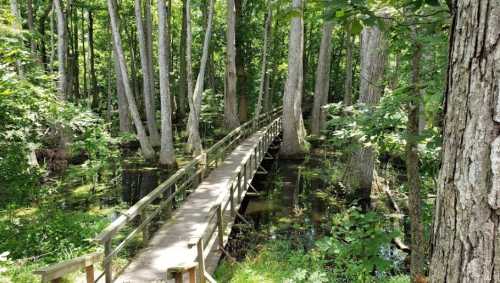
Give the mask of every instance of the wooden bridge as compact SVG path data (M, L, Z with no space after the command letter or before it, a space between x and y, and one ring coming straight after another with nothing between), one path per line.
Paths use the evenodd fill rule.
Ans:
M240 126L214 145L203 154L195 158L122 214L94 239L104 247L104 252L92 254L41 269L35 272L41 275L43 282L58 282L62 276L85 267L88 282L167 282L169 278L181 283L186 275L191 283L197 279L201 282L215 282L210 274L214 270L221 255L235 219L238 217L245 221L238 211L242 201L251 185L251 181L256 173L266 173L260 166L261 161L265 158L269 147L281 131L281 109L276 109ZM126 246L136 241L139 236L143 242L144 248L123 268L116 268L113 261ZM103 272L94 278L94 265L98 263L102 263Z

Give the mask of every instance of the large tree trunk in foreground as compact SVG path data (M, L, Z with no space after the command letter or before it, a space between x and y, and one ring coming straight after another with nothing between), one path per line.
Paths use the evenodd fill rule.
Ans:
M128 105L124 87L123 85L123 81L118 60L118 58L116 54L116 50L113 42L113 49L114 63L116 79L116 89L118 106L119 118L119 128L121 133L126 133L131 132L130 117L128 109Z
M445 95L445 113L442 161L438 185L432 240L430 275L431 282L462 282L487 283L500 282L500 85L500 6L498 1L479 0L475 1L456 0L452 1L454 9L453 24L451 31L447 87Z
M224 98L224 123L227 129L233 129L239 126L239 120L237 114L237 89L236 58L236 51L235 40L236 36L235 32L236 20L236 13L234 0L227 0L227 45L226 52L227 56L226 77L226 85L227 85Z
M257 101L256 109L255 113L255 117L259 117L260 113L261 113L262 103L264 96L266 86L268 86L268 80L266 84L266 79L268 76L267 56L269 40L268 39L270 31L272 19L272 8L269 2L268 4L269 6L266 19L264 30L264 44L263 48L261 72L259 91L259 95Z
M386 59L386 40L381 30L377 26L369 27L368 26L363 29L361 36L361 69L360 96L358 100L358 104L363 104L367 107L373 107L379 103L383 90L383 78ZM347 177L347 182L352 190L356 192L360 204L365 211L371 207L370 199L373 177L375 155L372 148L360 144L358 149L354 151L350 161L350 172Z
M305 134L302 115L301 105L303 85L303 5L302 0L292 0L292 7L301 13L292 17L289 37L288 60L288 71L287 80L285 86L283 102L283 143L281 147L280 156L287 158L302 158L305 152Z
M330 78L329 79L330 72L332 49L332 38L333 22L329 21L325 22L323 27L317 68L316 75L315 90L311 123L311 135L319 135L321 128L321 108L327 100L328 95Z
M201 137L199 131L199 122L201 111L202 94L204 89L204 80L209 52L209 45L211 37L214 12L214 0L210 0L209 7L209 12L207 26L205 33L202 56L200 64L200 68L194 90L191 98L189 98L190 102L190 114L188 124L188 150L192 151L195 156L201 153L202 149ZM188 35L190 32L188 29Z
M345 87L344 85L345 90L343 102L346 107L352 104L352 95L353 73L353 56L352 51L353 53L352 30L352 25L350 22L347 26L346 35L346 68Z
M132 89L131 89L127 67L121 41L121 37L119 31L118 15L115 0L107 0L108 10L110 17L113 40L115 45L116 55L119 64L121 77L122 77L125 94L129 108L137 133L137 137L141 146L142 153L145 159L150 160L154 159L155 153L150 143L139 114L135 101Z
M172 112L170 94L169 62L168 54L169 38L168 29L167 12L165 2L165 0L158 0L157 2L159 23L158 30L159 28L159 59L160 81L160 91L161 113L161 145L159 161L161 165L171 166L172 167L176 165L175 153L173 141L172 124Z
M421 186L419 167L418 143L419 139L419 113L421 101L420 76L422 53L422 46L418 40L417 35L416 27L412 27L413 54L411 63L412 73L412 81L411 100L408 106L408 119L406 145L406 158L407 176L408 180L407 184L409 191L408 200L408 204L410 220L410 229L411 241L410 248L411 256L410 264L411 282L421 282L425 277L424 273L425 253L424 228L422 218L422 209Z
M152 145L158 145L160 141L160 137L158 133L158 129L156 124L154 102L153 94L152 75L150 66L149 53L148 35L146 34L147 30L143 23L143 19L141 11L142 3L141 5L141 0L135 0L135 14L137 29L137 38L140 50L141 65L143 76L143 86L144 104L149 134Z
M64 10L62 6L61 0L54 0L54 10L56 14L56 19L57 23L56 27L57 31L57 45L58 67L58 73L59 77L58 82L58 94L61 99L67 99L68 91L68 75L66 67L67 65L67 44L66 19L64 14Z

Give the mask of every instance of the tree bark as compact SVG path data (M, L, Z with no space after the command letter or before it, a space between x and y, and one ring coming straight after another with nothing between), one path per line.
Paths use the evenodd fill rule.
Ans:
M386 59L386 51L387 47L386 40L381 30L377 26L367 27L363 29L361 36L361 52L360 95L358 103L370 108L379 103L383 90L383 78ZM350 163L350 172L347 183L356 193L359 199L359 203L364 210L371 209L371 202L370 198L373 179L375 156L372 148L360 144L358 149L353 153Z
M272 19L272 8L269 2L268 4L268 10L264 28L264 44L262 54L261 76L259 90L259 95L257 101L256 109L255 113L255 117L259 117L261 111L262 105L262 101L264 96L266 84L266 79L268 76L268 66L267 62L268 44L269 40L268 39L270 31Z
M442 160L438 183L432 239L430 274L431 282L467 282L484 283L500 282L500 91L500 20L500 9L497 1L480 0L476 1L453 0L453 18L450 39L448 77L445 95L445 120L444 124Z
M285 158L303 158L305 151L305 134L302 115L301 105L303 86L303 48L304 44L303 39L303 4L302 0L292 0L292 8L300 12L300 15L294 15L291 19L291 24L289 36L288 61L288 69L287 80L285 86L283 101L283 143L279 154Z
M149 84L151 89L150 104L149 110L151 117L151 126L150 126L148 121L148 129L150 128L150 139L153 145L159 145L161 140L158 130L156 118L156 93L154 76L153 59L153 38L152 23L151 4L151 0L145 0L144 18L145 30L144 28L145 33L147 57L148 74Z
M352 51L353 53L352 34L352 24L348 23L346 31L346 65L345 90L343 102L346 107L352 105L352 94L353 72L353 56Z
M232 129L239 127L239 120L237 114L237 87L236 60L236 19L236 13L234 0L227 0L227 43L226 52L227 56L226 75L226 89L224 99L224 123L227 129Z
M182 0L183 6L182 26L181 33L179 52L179 70L180 76L179 74L178 89L178 117L182 119L186 116L186 110L187 88L187 75L186 52L187 47L186 40L187 33L186 22L186 0Z
M147 29L144 25L141 10L142 5L140 0L135 0L135 14L137 29L137 39L139 46L141 66L143 75L143 88L144 104L147 122L147 125L152 145L160 145L160 138L156 124L154 104L153 99L153 87L151 77L149 62L150 63L148 52L149 46L146 33Z
M190 102L190 115L188 123L188 150L193 152L194 155L199 155L202 151L202 145L199 130L199 122L201 111L202 96L204 88L204 78L208 59L209 49L209 45L211 37L214 12L214 0L210 0L209 13L207 25L207 29L205 33L202 56L200 64L200 68L197 79L195 88L191 98L189 98Z
M83 96L88 99L88 82L87 77L88 79L87 60L87 52L85 42L86 41L85 34L85 9L82 8L81 13L82 14L81 21L81 30L82 28L81 37L82 49L82 53L83 61L82 59L83 65L83 77L82 75L83 81ZM87 29L87 34L88 36L89 29ZM88 17L88 11L87 13L87 19Z
M159 60L160 82L161 121L161 145L159 163L164 166L175 167L176 163L172 129L172 113L170 95L169 58L168 48L169 44L168 21L167 11L165 3L165 0L158 0L157 4L159 23L158 29L159 31Z
M57 39L58 70L59 77L58 80L58 93L60 99L66 100L68 95L68 80L66 67L67 65L67 42L66 19L64 14L64 10L62 6L61 0L54 0L54 10L56 14L57 24L56 28L58 36Z
M329 89L330 78L329 80L332 52L332 41L333 21L328 21L323 24L322 36L319 53L316 75L315 90L312 114L311 123L311 135L319 135L322 129L321 120L321 115L322 107L327 100Z
M26 5L27 3L27 22L28 28L31 34L30 45L32 54L36 57L37 50L37 46L35 36L34 20L32 0L27 0Z
M119 30L118 15L115 0L107 0L108 11L110 15L111 24L113 39L116 51L116 54L118 61L123 82L124 91L132 118L137 132L137 136L140 143L143 155L146 160L151 160L155 158L155 153L150 143L140 117L129 81L128 72L122 46Z
M245 22L244 15L244 4L247 3L243 0L234 0L235 7L235 11L236 19L235 17L236 26L235 28L237 32L235 36L236 56L235 60L237 77L238 113L240 123L245 123L248 119L248 76L246 67L247 65L247 59L246 55L244 51L246 42L245 41L245 33L237 31L241 31L245 28L243 24Z
M98 107L99 99L98 86L95 65L94 30L94 21L93 12L90 10L88 10L88 35L89 55L90 79L92 103L92 108L95 109Z
M408 106L408 119L406 145L406 156L407 176L408 180L407 185L409 189L408 203L410 222L410 228L411 240L410 249L411 257L410 264L411 282L421 282L425 278L424 271L425 252L424 229L422 218L422 201L420 193L421 191L421 185L419 167L418 140L419 140L419 106L421 102L420 80L420 76L422 53L422 46L418 40L417 35L416 27L412 26L413 55L411 63L412 73L412 81L411 100Z

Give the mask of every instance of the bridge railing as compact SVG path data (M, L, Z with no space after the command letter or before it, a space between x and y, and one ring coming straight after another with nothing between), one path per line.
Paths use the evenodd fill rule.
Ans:
M274 139L281 131L281 119L277 118L264 129L264 135L261 137L253 151L243 159L236 169L237 174L231 177L229 184L229 198L226 194L222 194L207 214L205 224L199 228L198 234L203 236L189 240L188 247L192 248L196 246L197 250L196 267L197 265L201 282L209 281L210 282L215 282L205 268L205 259L211 251L210 247L215 244L221 252L225 252L224 248L224 236L227 225L224 221L224 214L227 210L233 218L237 216L246 221L238 212L242 199L250 184L255 173L258 172L261 161L264 159L268 148ZM169 273L174 273L181 268L173 267ZM217 231L217 238L214 237Z
M143 245L149 238L151 224L158 220L165 220L170 217L172 211L200 184L204 177L222 161L228 152L238 145L239 141L249 136L281 115L281 108L277 108L272 111L261 115L243 124L232 131L202 154L196 157L177 171L152 191L124 212L102 231L94 240L104 246L104 251L102 263L104 271L95 279L96 283L104 276L106 282L113 282L112 267L113 259L142 232ZM42 275L42 278L49 278L48 273L56 274L59 278L83 266L74 263L74 259L66 262L56 264L34 272ZM90 257L95 260L94 253L75 259L80 263L80 259ZM126 233L118 233L126 227L131 227Z

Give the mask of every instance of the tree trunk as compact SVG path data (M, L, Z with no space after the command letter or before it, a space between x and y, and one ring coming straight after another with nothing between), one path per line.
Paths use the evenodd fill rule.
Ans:
M261 75L259 91L259 95L257 101L256 109L255 113L255 117L259 117L260 115L262 104L262 100L264 96L266 84L266 77L268 77L267 55L268 45L268 39L270 31L272 19L272 8L269 2L268 4L268 10L265 24L264 29L264 42L262 58Z
M283 143L279 154L285 158L302 158L305 152L305 132L303 128L303 122L301 106L303 83L303 48L304 44L303 39L303 4L302 0L292 0L292 9L300 11L300 15L294 15L291 19L291 24L289 37L288 60L288 69L287 80L285 86L283 101Z
M202 145L199 130L199 122L201 111L202 96L204 88L204 78L208 59L209 45L211 37L214 12L214 0L210 0L209 13L207 25L207 29L205 32L205 36L203 46L203 51L200 66L195 88L192 96L190 99L190 115L188 123L188 150L193 152L194 155L199 155L202 151Z
M81 30L82 28L81 37L82 49L82 53L83 61L82 59L83 65L83 74L82 79L83 77L83 97L88 98L88 82L87 80L88 76L87 63L87 52L85 43L86 39L85 36L85 9L82 8L81 13L82 14L81 21ZM88 30L87 28L87 36L88 34L89 28ZM87 19L88 17L88 12L87 14Z
M117 55L116 54L116 49L112 41L113 46L114 62L116 77L116 87L117 97L119 116L119 128L121 133L127 133L131 132L130 118L129 116L128 105L124 87L120 68Z
M500 10L497 1L480 0L476 1L452 0L454 13L450 35L449 62L447 86L445 93L445 121L443 133L443 143L442 160L438 185L432 239L430 274L431 282L464 282L487 283L500 282L500 91L500 44L500 21Z
M193 97L193 81L192 58L192 39L191 16L191 0L184 0L185 2L184 8L186 29L186 77L187 95L188 105L190 110L189 114L187 127L188 133L188 141L186 145L186 150L193 152L202 152L201 138L199 135L199 129L197 128L198 124L191 125L189 121L192 121L192 116L196 116L194 113L196 110ZM189 140L191 135L191 131L195 135L197 134L198 140L193 141L195 144L190 144Z
M153 88L150 71L148 50L149 48L147 41L148 41L146 33L147 30L143 24L143 19L141 11L142 3L141 5L141 0L135 0L135 14L137 29L137 39L139 46L140 55L141 59L141 65L143 76L143 89L144 103L147 122L147 126L149 131L150 138L152 145L160 145L160 139L156 123L155 114L155 110L153 107Z
M151 160L155 158L155 153L150 143L140 117L129 81L128 72L122 46L119 30L118 15L115 0L107 0L108 10L110 16L113 39L115 45L116 53L120 69L120 73L122 77L124 90L131 115L137 132L137 136L140 143L143 155L146 160Z
M236 62L236 41L235 43L236 35L236 13L234 0L227 0L227 43L226 52L227 56L226 77L226 89L224 99L224 123L227 129L233 129L239 126L239 120L237 114L237 85Z
M39 46L40 58L43 64L46 71L50 71L48 64L47 52L46 45L46 22L52 9L52 4L54 3L50 2L46 4L44 5L46 5L41 16L40 16L38 28L38 32L40 35L40 41ZM52 38L52 32L50 37Z
M90 79L92 103L92 108L95 109L98 107L99 98L97 78L96 74L95 65L94 31L94 26L93 13L90 9L88 12L88 35L89 55Z
M386 59L386 52L387 46L385 38L378 26L366 27L362 30L361 49L361 69L360 96L357 102L368 107L372 107L378 104L383 91L383 78ZM359 144L360 148L353 153L350 163L350 174L348 174L348 183L352 190L356 192L360 204L363 209L367 210L371 208L371 202L370 198L373 179L375 156L372 148Z
M28 28L31 34L30 44L32 55L36 56L37 47L36 42L35 33L34 22L33 7L32 0L27 0L27 22Z
M161 138L159 134L156 119L156 93L154 77L153 58L153 38L152 23L151 4L151 0L145 0L144 21L145 25L144 29L145 33L146 44L148 73L149 84L151 89L150 104L149 108L151 119L151 126L149 126L149 119L148 122L148 130L150 127L150 139L153 145L160 145Z
M68 95L68 80L66 67L67 65L67 42L66 21L62 5L61 0L54 0L54 10L56 14L57 21L57 25L56 27L58 36L57 39L58 70L59 77L58 80L58 93L60 99L66 100Z
M242 123L246 122L248 119L248 95L247 72L246 68L247 64L247 59L244 52L245 46L245 33L241 32L237 32L244 30L243 22L245 21L243 16L244 12L244 8L245 0L234 0L235 8L235 30L237 31L235 36L236 56L235 60L237 77L238 110L239 122Z
M167 8L166 10L165 0L158 0L157 4L159 23L158 29L159 31L159 60L160 82L161 121L161 145L159 161L160 164L170 167L175 167L176 163L172 129L172 113L170 95L169 61L168 52L169 40Z
M315 92L313 106L311 124L311 135L319 135L321 128L321 115L322 107L327 100L329 88L330 78L329 80L332 51L332 41L333 21L328 21L324 23L323 28L316 73Z
M178 89L178 117L182 119L186 116L186 110L187 88L187 78L186 51L187 47L186 40L187 33L186 22L186 0L182 0L183 6L182 26L180 42L179 53L179 70L180 76L179 74Z
M422 55L422 47L417 38L416 27L412 27L413 54L412 59L412 83L411 100L408 106L408 120L406 144L406 156L407 176L408 180L407 185L409 189L408 205L409 209L411 242L410 248L411 254L410 269L412 282L421 282L425 278L424 271L425 252L424 229L421 210L422 202L420 193L421 189L421 185L419 167L418 142L419 134L419 106L421 101L420 80L420 67Z
M344 106L348 106L352 105L352 95L353 73L353 56L352 51L353 53L352 34L352 24L348 22L346 33L346 66L345 89L344 98L343 100Z

